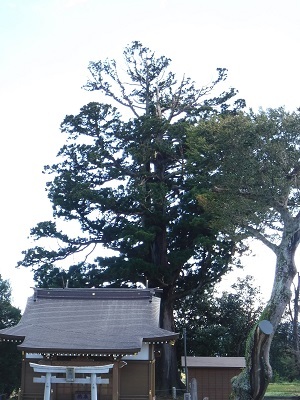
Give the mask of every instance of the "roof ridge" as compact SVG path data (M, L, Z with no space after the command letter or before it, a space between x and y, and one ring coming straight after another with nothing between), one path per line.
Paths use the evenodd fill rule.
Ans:
M129 299L141 299L150 298L160 292L158 289L154 289L118 288L34 288L34 298L35 302L38 298L55 298L78 299L106 299L111 300L116 299L120 299L124 300Z

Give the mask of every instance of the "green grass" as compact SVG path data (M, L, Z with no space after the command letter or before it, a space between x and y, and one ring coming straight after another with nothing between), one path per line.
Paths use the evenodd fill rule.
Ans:
M267 390L266 395L267 396L300 396L300 381L297 381L293 382L286 382L270 383Z

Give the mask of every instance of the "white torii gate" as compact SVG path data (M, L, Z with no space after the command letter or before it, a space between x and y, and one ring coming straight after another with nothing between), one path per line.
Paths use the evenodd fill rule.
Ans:
M34 377L32 382L39 383L45 383L44 394L44 400L50 400L51 387L51 383L77 383L86 384L90 383L91 387L91 400L97 400L97 384L108 384L110 379L106 378L102 379L98 374L107 374L109 370L113 368L114 364L110 364L101 366L65 366L43 365L34 363L30 363L30 366L35 370L33 372L46 373L40 377ZM80 378L76 377L77 373L82 374L86 373L91 375L84 378ZM52 376L52 372L53 373L65 374L65 377L57 378L56 376Z

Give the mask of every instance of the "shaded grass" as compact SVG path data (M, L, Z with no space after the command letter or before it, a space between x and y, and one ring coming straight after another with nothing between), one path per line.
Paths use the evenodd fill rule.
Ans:
M292 382L282 382L270 383L267 390L266 395L267 396L300 396L300 381L296 381Z
M274 397L272 396L285 397L300 396L300 381L296 381L292 382L283 382L269 383L267 391L265 397ZM164 395L158 394L156 397L157 400L173 400L171 395ZM178 396L177 394L177 400L183 400L183 394L179 394Z

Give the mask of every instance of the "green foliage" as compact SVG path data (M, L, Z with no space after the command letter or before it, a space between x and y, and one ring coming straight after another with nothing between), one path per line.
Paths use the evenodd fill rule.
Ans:
M187 332L187 344L188 354L194 356L244 356L245 352L246 342L249 332L257 321L262 310L262 305L260 297L260 291L253 287L253 278L248 276L244 279L239 279L236 283L232 285L230 292L223 292L219 297L215 294L213 289L207 291L205 295L200 296L196 295L187 298L177 304L176 311L177 315L176 322L176 327L179 331L186 326Z
M300 379L300 372L298 368L295 356L295 351L293 347L293 338L292 325L290 321L284 319L279 325L274 337L270 353L270 361L272 365L274 372L274 380L278 381L279 380L293 381L298 379Z
M0 342L0 394L5 393L8 397L14 389L18 389L20 387L21 365L21 352L17 350L15 343L5 342ZM17 324L21 316L20 310L11 305L11 289L8 281L2 279L0 274L0 329L6 328Z
M271 109L256 114L252 112L235 115L217 116L207 121L201 121L189 136L191 169L195 168L205 173L208 191L199 188L199 201L219 211L219 218L214 220L221 226L226 226L227 231L239 233L240 237L254 235L254 229L269 239L273 236L275 242L280 238L280 231L278 227L282 222L286 206L292 215L297 213L299 202L299 143L300 115L296 112L290 113L281 108L275 110Z
M290 288L296 273L294 258L300 239L299 227L300 221L300 198L299 181L300 177L299 148L300 116L299 112L287 113L283 108L273 110L261 111L256 114L252 112L233 115L219 115L200 123L192 129L189 138L190 155L189 160L191 171L200 170L200 182L207 181L207 189L199 184L198 199L201 205L215 215L213 222L215 228L225 232L237 243L248 237L254 237L269 247L276 254L276 264L275 277L271 297L261 317L269 320L275 331L280 321L291 294ZM236 397L248 399L255 398L259 400L263 397L272 373L268 360L273 335L269 336L264 343L255 340L252 331L247 342L246 372L237 379L233 388ZM244 389L251 381L251 391Z
M149 287L162 287L162 328L173 330L173 305L176 298L183 297L192 291L201 290L211 282L218 281L230 267L234 250L234 242L212 227L213 216L200 205L193 190L194 178L187 170L187 128L201 119L220 112L234 113L244 104L240 100L231 105L231 100L237 93L232 89L217 96L209 98L217 85L226 78L226 69L218 69L216 79L209 86L198 89L192 79L183 77L179 82L170 68L170 60L164 56L158 57L149 49L134 41L124 52L125 68L119 67L115 60L92 62L89 66L91 77L85 89L99 91L111 104L92 102L82 107L77 115L67 115L61 125L61 132L66 135L66 143L60 150L57 163L45 169L54 178L47 185L49 198L53 206L54 221L39 223L31 232L31 236L39 242L37 246L24 252L24 259L18 264L34 268L37 284L44 286L61 285L68 280L70 286L126 286L149 282ZM75 254L82 254L79 265L71 267L66 273L61 271L61 262ZM93 251L94 263L90 265L85 259ZM169 380L168 387L176 386L178 382ZM168 364L173 366L176 373L174 362L168 359ZM61 220L67 222L62 230Z
M44 168L54 179L46 185L56 221L41 222L31 230L32 238L47 245L35 247L24 252L24 259L18 264L35 268L35 280L42 286L64 285L68 279L69 286L130 285L148 280L150 286L165 288L177 288L176 296L185 296L190 290L203 287L211 281L217 281L229 267L233 252L233 243L212 227L212 215L199 204L193 191L193 178L186 170L186 152L187 128L192 123L220 111L235 113L242 103L237 101L231 110L229 101L236 94L233 89L209 100L209 95L218 83L226 79L226 70L218 68L216 80L209 86L198 89L193 81L184 77L179 83L174 73L169 70L170 60L164 56L158 57L149 49L136 42L124 50L125 72L113 59L89 63L90 78L85 89L99 91L118 106L118 110L110 104L90 103L82 107L78 115L67 115L60 128L66 136L66 143L58 154L59 163ZM94 250L95 264L84 262L63 271L59 263L73 254L82 252L84 257ZM63 225L60 221L77 224L71 232L78 231L78 237L66 233L58 228ZM120 112L131 113L133 118L125 119ZM107 256L103 249L114 250Z

